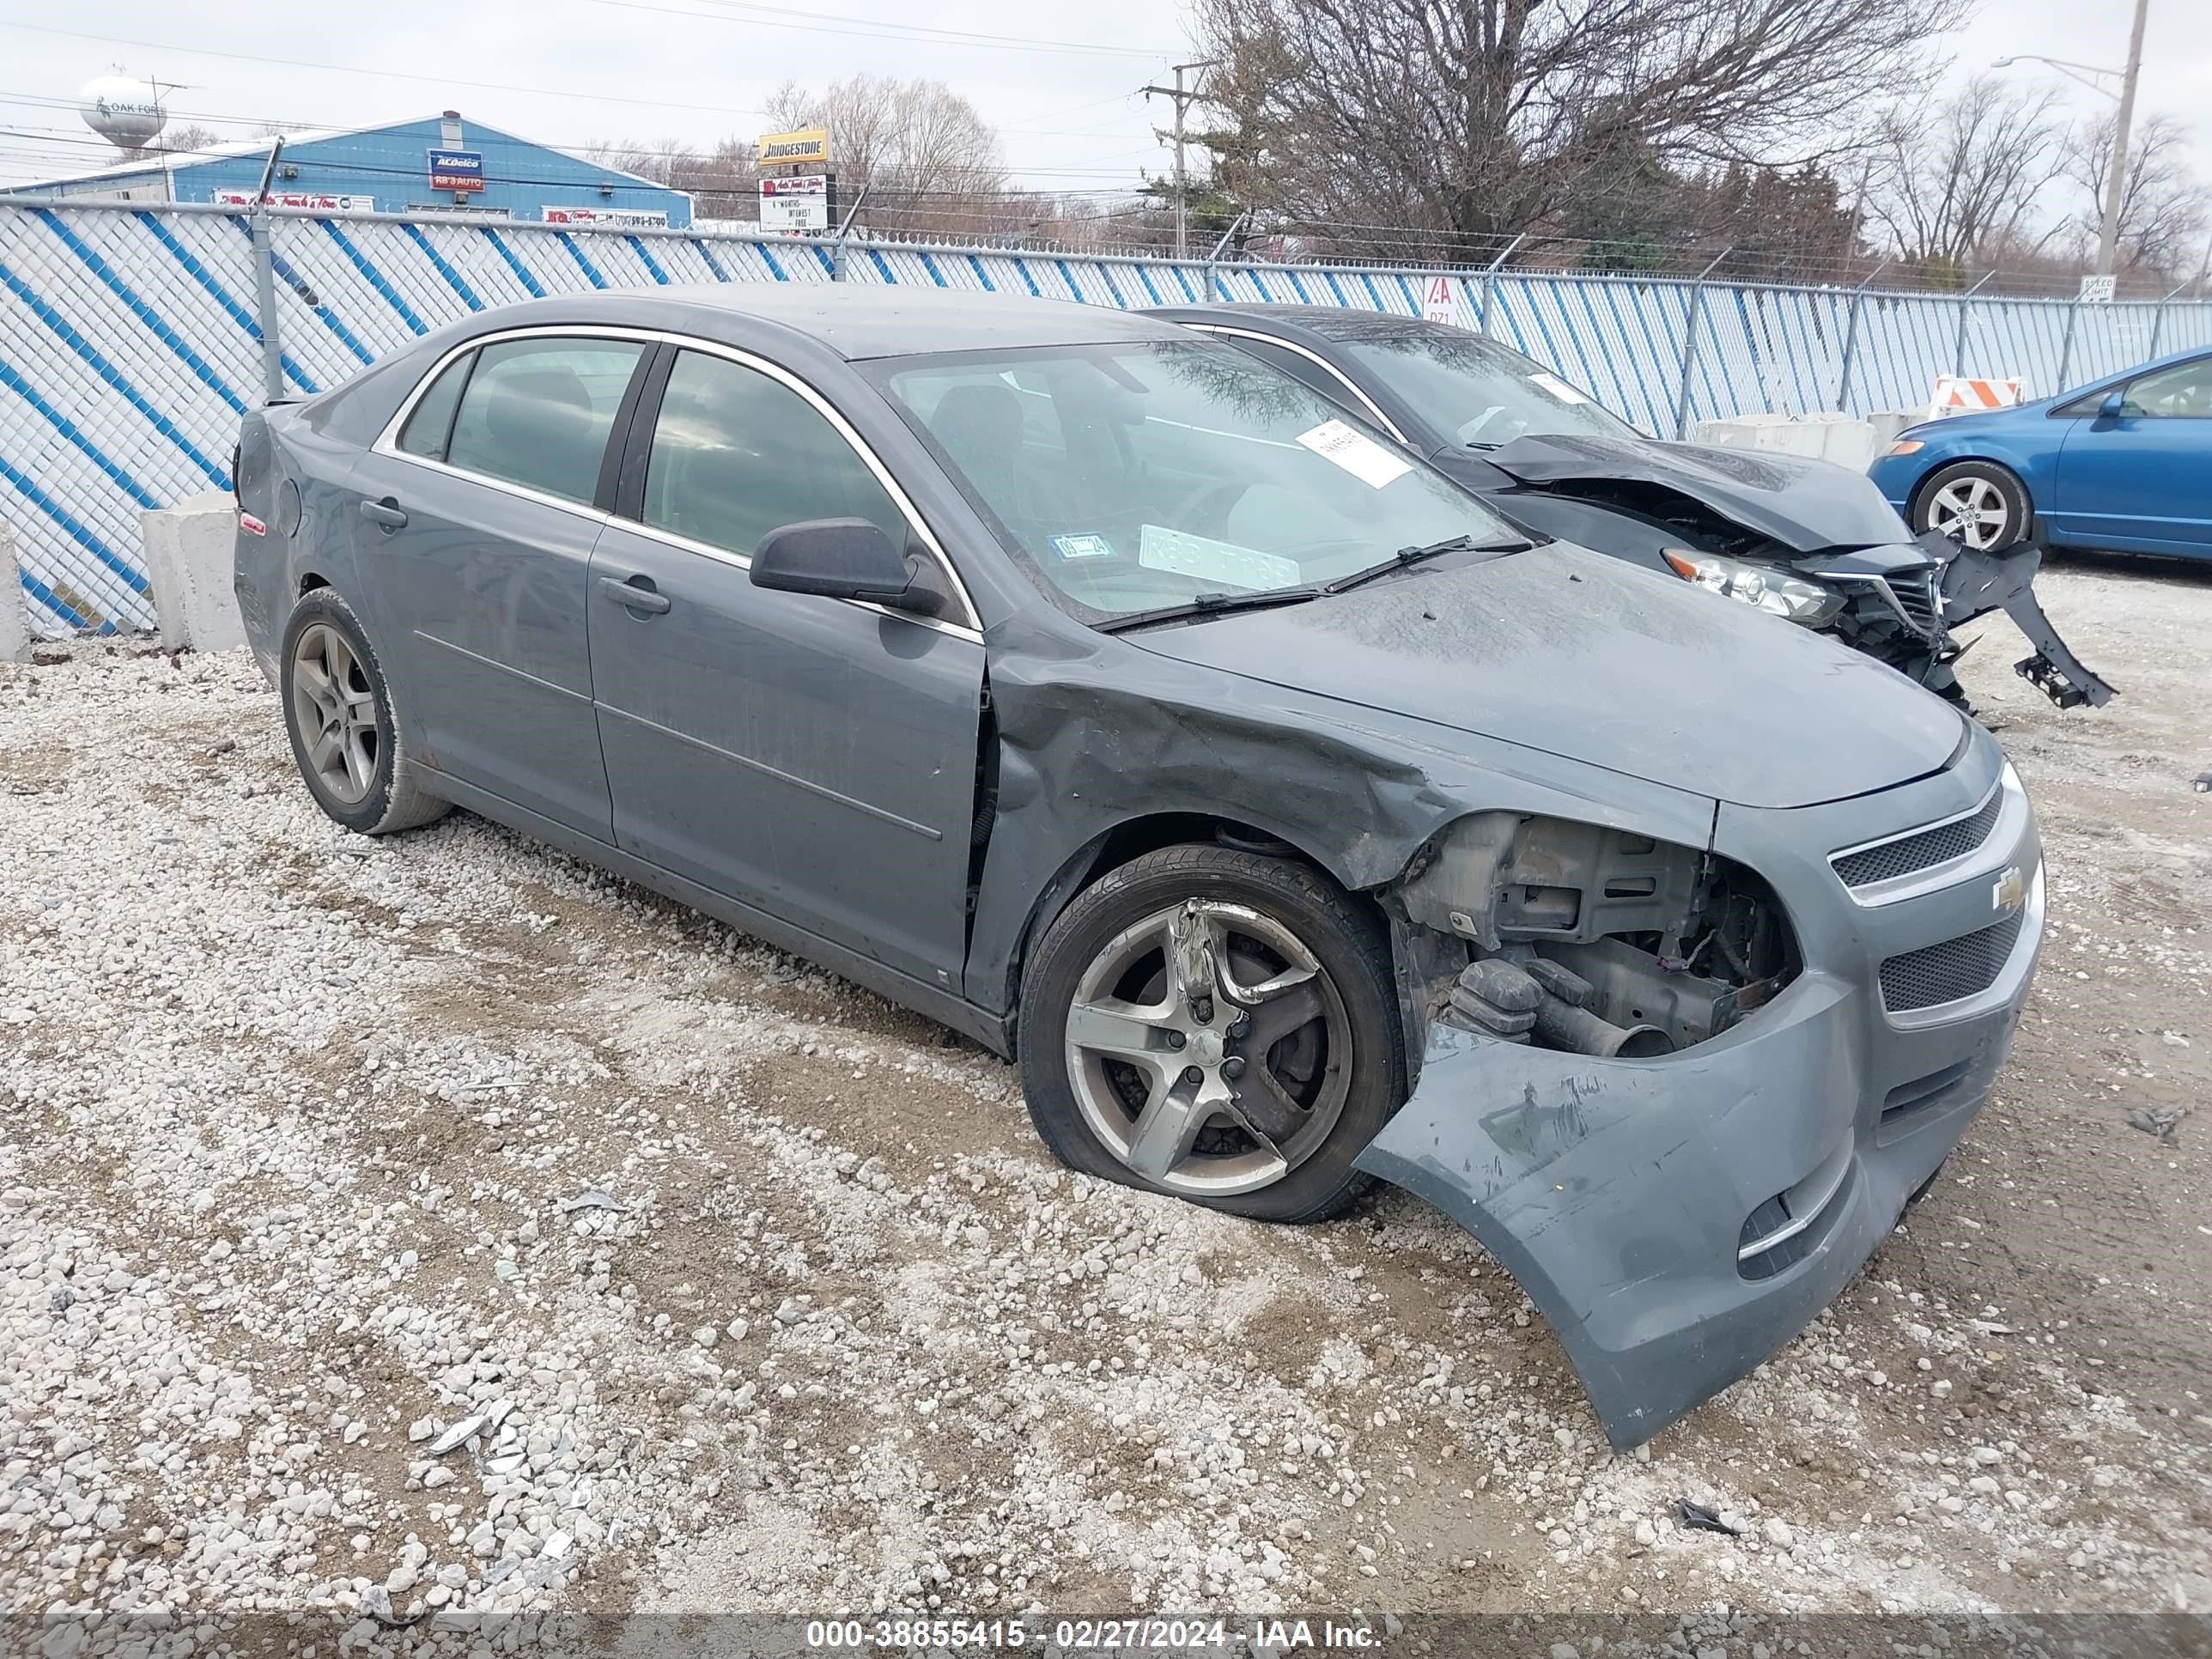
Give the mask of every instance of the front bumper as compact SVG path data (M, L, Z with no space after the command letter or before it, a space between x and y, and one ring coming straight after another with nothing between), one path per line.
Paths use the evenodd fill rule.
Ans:
M1643 1442L1765 1361L1833 1299L1893 1226L1906 1200L1958 1143L2004 1062L2039 949L2043 918L2039 843L2023 796L1978 851L1943 868L1936 884L1893 889L1874 905L1854 900L1827 861L1832 852L1972 808L1996 784L1996 746L1984 738L1951 771L1862 800L1787 812L1722 808L1716 846L1768 875L1797 924L1808 968L1777 1000L1713 1040L1657 1060L1607 1060L1498 1042L1442 1024L1431 1027L1419 1087L1358 1161L1359 1167L1416 1193L1466 1225L1519 1281L1566 1348L1611 1441L1624 1449ZM1882 1006L1882 961L1987 926L1999 887L2020 902L2019 933L1990 983L1953 1004L1893 1016Z

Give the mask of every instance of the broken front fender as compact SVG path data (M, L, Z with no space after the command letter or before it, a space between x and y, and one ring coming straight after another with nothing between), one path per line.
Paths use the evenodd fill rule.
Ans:
M1987 1093L2008 1047L2018 1003L1913 1037L1910 1070L1929 1064L1931 1090L1897 1108L1887 1077L1896 1055L1869 1055L1863 992L1831 975L1807 973L1771 1004L1718 1037L1658 1060L1607 1060L1495 1041L1440 1023L1431 1027L1419 1087L1357 1161L1358 1167L1424 1197L1470 1231L1515 1277L1565 1346L1612 1443L1624 1449L1640 1443L1765 1361L1830 1303L1894 1224L1906 1200L1954 1146Z
M1923 543L1939 539L1949 553L1941 586L1945 623L1953 628L2002 608L2034 648L2034 654L2014 665L2018 673L2033 683L2062 708L2081 705L2102 706L2116 694L2113 688L2079 661L2043 612L2032 586L2041 562L2042 550L2032 542L2021 542L1996 552L1978 552L1930 532L1923 533Z

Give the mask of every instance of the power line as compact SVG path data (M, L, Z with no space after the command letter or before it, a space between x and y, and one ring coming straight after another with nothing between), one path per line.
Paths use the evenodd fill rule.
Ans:
M630 0L591 0L594 3L773 27L867 38L926 40L941 44L974 45L995 49L1042 52L1089 53L1141 58L1170 56L1169 52L1092 43L1046 40L892 22L756 3L750 0L701 0L701 3L743 15L717 19L714 12L684 11ZM811 22L772 21L777 18L812 18Z

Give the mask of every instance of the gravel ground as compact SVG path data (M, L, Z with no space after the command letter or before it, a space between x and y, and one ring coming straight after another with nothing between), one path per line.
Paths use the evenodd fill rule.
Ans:
M2212 577L2075 564L2046 580L2049 609L2128 695L2106 710L2058 714L2009 673L2017 639L1992 637L1966 677L2039 799L2051 865L2051 939L2014 1062L1945 1179L1832 1311L1772 1363L1633 1456L1612 1455L1544 1323L1468 1237L1401 1194L1327 1227L1272 1231L1068 1176L1035 1142L1009 1068L947 1032L708 921L464 814L380 844L336 831L295 781L272 696L244 655L172 659L131 644L72 647L65 661L0 671L0 1607L18 1618L335 1609L361 1638L422 1613L453 1627L485 1613L1358 1608L1365 1615L1542 1607L1814 1612L2212 1608L2207 1122L2183 1116L2212 1079L2212 799L2189 786L2212 761ZM1741 1537L1680 1526L1680 1498L1710 1505Z

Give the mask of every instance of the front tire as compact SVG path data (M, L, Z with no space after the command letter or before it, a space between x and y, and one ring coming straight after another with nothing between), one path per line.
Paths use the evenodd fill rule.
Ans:
M1024 974L1018 1049L1024 1090L1037 1132L1061 1161L1083 1172L1255 1218L1293 1222L1322 1220L1347 1209L1364 1183L1352 1164L1404 1097L1406 1066L1387 938L1377 919L1316 870L1287 860L1218 846L1177 845L1146 854L1110 872L1079 896L1048 930Z
M317 805L335 822L360 834L381 835L414 828L442 816L452 808L422 787L421 769L408 755L390 685L364 629L343 597L324 586L307 592L295 608L283 639L281 695L295 763Z
M1915 531L1938 530L1977 552L1997 552L2023 539L2028 532L2033 508L2026 488L2011 471L1992 462L1972 460L1952 464L1932 473L1915 494L1911 522Z

